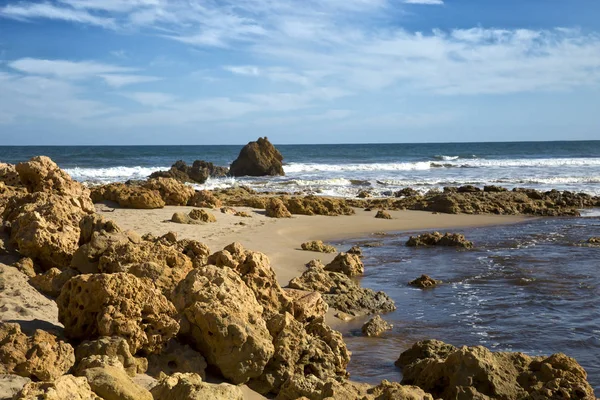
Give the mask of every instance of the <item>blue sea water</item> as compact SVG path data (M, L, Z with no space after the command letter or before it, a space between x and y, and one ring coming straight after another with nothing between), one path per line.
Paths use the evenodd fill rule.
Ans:
M600 141L573 141L567 142L467 143L429 144L353 144L331 145L277 145L284 158L286 177L264 178L226 178L209 180L202 188L226 187L242 184L261 190L314 192L326 195L353 197L362 189L369 189L376 195L388 195L399 188L410 187L423 191L450 185L472 184L476 185L495 184L509 187L522 186L546 190L552 188L600 194ZM236 158L242 146L112 146L0 147L0 161L13 163L25 160L32 156L41 154L48 155L77 180L93 183L143 179L156 170L169 168L171 164L180 159L190 163L198 158L226 167Z

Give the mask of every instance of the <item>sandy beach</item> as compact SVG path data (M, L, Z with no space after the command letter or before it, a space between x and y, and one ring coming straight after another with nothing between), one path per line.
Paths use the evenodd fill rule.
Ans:
M244 218L222 213L218 210L204 209L216 215L217 222L201 225L187 225L170 222L173 212L188 212L194 207L182 207L168 206L162 209L142 210L115 208L105 204L96 204L97 212L105 217L113 220L124 229L130 229L142 234L162 235L170 231L176 232L179 238L195 239L207 244L212 251L216 251L233 242L238 242L248 249L265 253L268 257L281 285L285 286L293 278L301 274L306 263L312 259L317 258L328 263L335 255L300 250L301 243L311 240L319 240L328 241L366 237L378 232L416 231L423 230L448 230L470 227L517 223L529 217L517 216L473 215L454 215L415 211L390 211L392 220L374 218L376 211L364 211L356 208L356 215L346 216L312 216L296 215L287 219L277 219L265 217L264 211L239 206L235 209L248 212L253 218Z

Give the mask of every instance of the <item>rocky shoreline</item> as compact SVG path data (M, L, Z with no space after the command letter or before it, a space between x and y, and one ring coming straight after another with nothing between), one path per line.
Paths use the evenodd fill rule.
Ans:
M263 209L268 216L287 217L294 215L352 215L357 207L394 209L405 208L447 212L542 215L574 215L578 208L598 206L598 199L572 193L459 189L423 196L414 194L392 199L332 199L320 197L254 193L244 188L199 192L172 178L160 177L129 184L110 184L89 189L72 179L47 157L38 157L15 166L0 164L0 210L2 217L2 260L14 260L13 266L1 267L29 284L40 300L53 303L57 313L45 329L5 318L0 324L0 387L13 387L14 399L244 399L239 385L245 384L259 394L279 399L419 399L448 398L483 399L595 398L584 371L574 360L562 354L532 358L519 353L493 353L483 348L458 348L439 342L418 343L401 355L398 364L405 376L402 382L383 381L376 386L351 382L346 369L351 356L341 335L324 321L329 308L351 315L378 314L395 309L393 301L384 293L361 287L355 279L365 271L358 249L338 254L327 265L315 260L285 287L281 286L267 256L234 243L214 252L198 240L180 239L172 232L158 237L127 230L95 212L94 202L109 201L128 208L151 209L167 205L217 208L243 205ZM307 250L335 251L318 242L306 244ZM207 373L221 378L222 384L206 383Z

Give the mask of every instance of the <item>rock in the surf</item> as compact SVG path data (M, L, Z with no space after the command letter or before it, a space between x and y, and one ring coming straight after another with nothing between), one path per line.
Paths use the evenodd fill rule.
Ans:
M423 289L434 287L443 282L440 280L436 280L425 274L414 280L409 282L409 285Z
M431 246L457 247L469 249L473 247L473 243L465 238L464 235L456 233L448 233L442 234L438 232L431 233L427 233L415 236L411 236L405 244L410 247Z
M363 325L361 329L362 333L366 336L371 337L378 336L384 332L392 329L392 325L390 324L378 315L372 318Z
M594 399L593 389L587 381L587 373L574 359L560 353L548 356L531 357L522 353L500 352L493 352L482 346L458 348L436 340L428 340L414 344L409 350L402 353L396 363L402 370L403 377L402 384L416 385L437 398L452 399L458 398L471 399L498 398L509 400L526 399Z
M301 244L301 248L304 250L309 251L325 253L333 253L337 251L337 249L333 246L325 244L320 240L314 240L312 241L306 242Z
M216 166L212 163L201 160L195 160L190 167L186 162L179 160L173 164L169 170L165 171L158 171L154 172L150 175L150 179L161 177L168 178L172 178L182 182L204 183L211 177L223 177L228 175L228 168Z
M242 148L237 159L230 165L230 173L234 176L266 176L285 175L282 164L283 158L281 154L269 141L265 136L254 142L250 142Z
M361 260L360 257L354 254L344 253L339 253L330 263L326 265L324 269L327 271L335 272L339 272L344 274L350 277L358 276L364 274L364 265Z
M591 237L588 241L589 244L594 245L600 245L600 237Z

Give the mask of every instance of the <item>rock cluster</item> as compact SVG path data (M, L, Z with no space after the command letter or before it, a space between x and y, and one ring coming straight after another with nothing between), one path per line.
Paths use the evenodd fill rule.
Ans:
M409 282L409 285L424 289L433 287L443 282L440 280L436 280L427 275L423 275L418 278L414 279L414 280Z
M524 399L594 399L593 390L587 381L587 374L575 360L560 353L545 357L531 357L522 353L492 352L482 346L457 348L436 340L415 343L412 348L402 353L396 363L402 370L403 375L402 384L415 385L430 393L436 398L456 398L473 399L494 398L511 400Z
M324 242L320 240L314 240L312 241L306 242L301 244L301 246L302 250L309 251L325 253L334 253L338 250L333 246L322 243Z
M438 232L431 233L427 233L415 236L411 236L405 244L410 247L431 246L459 247L468 249L473 248L473 243L465 238L464 235L456 233L448 233L442 234Z
M382 333L388 330L392 330L392 325L385 321L378 315L375 316L368 321L362 326L361 330L364 335L369 337L378 336Z
M99 186L92 188L91 197L94 203L106 201L110 201L118 203L120 207L139 209L150 209L163 208L166 204L158 192L136 185L129 185L121 183L112 183L105 185Z
M353 315L369 314L392 311L396 309L393 300L388 295L383 292L375 292L371 289L361 287L346 274L339 272L327 271L323 265L319 262L312 262L302 275L291 280L288 285L289 288L309 291L313 291L321 293L324 299L329 306L348 314Z
M165 171L156 171L150 175L150 179L162 177L165 178L172 178L182 182L204 183L211 177L225 177L229 173L228 168L216 166L212 163L201 160L195 160L190 167L186 162L179 160L173 164L169 170Z
M254 142L250 142L242 148L237 159L230 165L230 172L232 176L264 176L285 175L282 162L284 158L279 151L264 137Z

